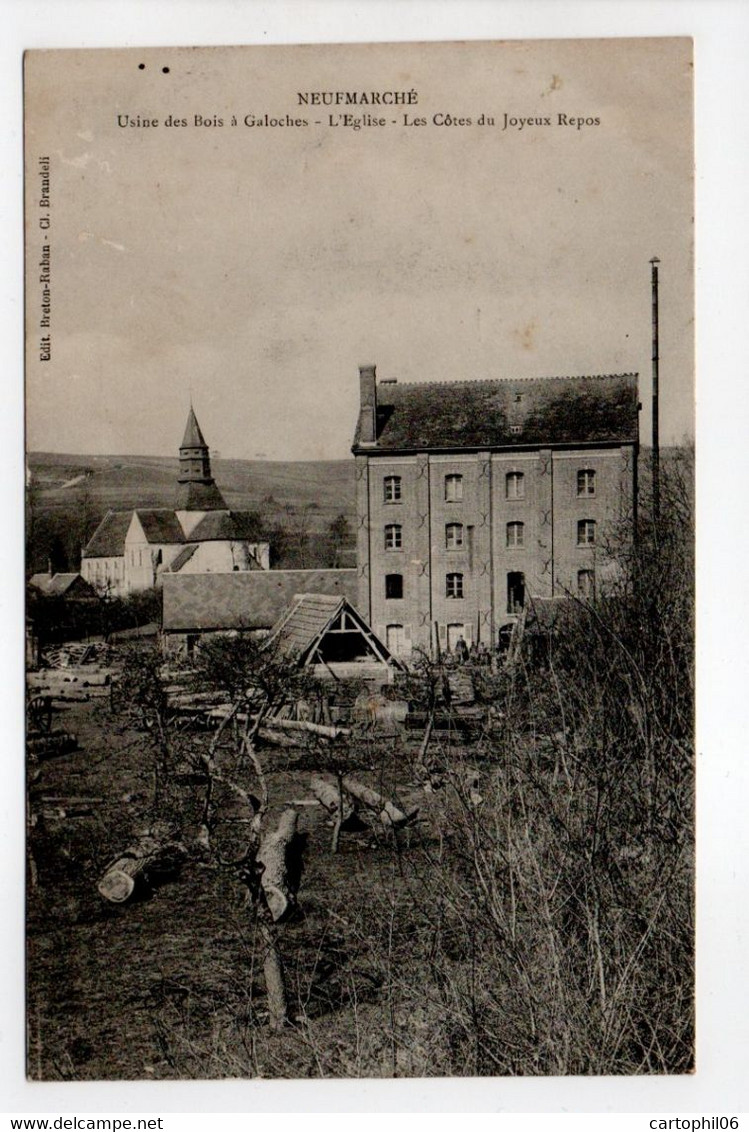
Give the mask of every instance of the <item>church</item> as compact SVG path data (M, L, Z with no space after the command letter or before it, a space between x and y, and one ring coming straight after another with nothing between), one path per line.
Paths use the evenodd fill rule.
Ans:
M179 469L175 510L138 508L131 511L108 511L82 552L81 575L101 595L121 597L161 585L163 574L199 574L269 570L269 544L257 540L257 521L251 513L230 511L212 475L209 450L191 405L179 454Z
M635 513L639 416L637 374L401 384L377 379L374 365L359 367L360 407L353 445L357 517L357 609L394 656L407 658L416 646L432 654L480 644L492 649L531 604L592 596L617 575L617 562L607 551L611 538L631 531Z

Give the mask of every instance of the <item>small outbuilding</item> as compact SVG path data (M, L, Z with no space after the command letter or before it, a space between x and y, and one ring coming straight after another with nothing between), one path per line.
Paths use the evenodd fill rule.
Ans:
M356 571L352 569L318 569L320 570L258 571L196 574L168 573L163 574L163 645L166 652L191 652L201 639L216 634L252 633L265 636L274 628L297 595L303 593L326 594L351 600L356 590Z
M297 655L301 666L312 668L315 675L321 678L331 677L337 679L356 678L389 683L395 671L402 667L360 615L346 597L319 593L302 593L295 596L269 634L268 643L275 642L284 655Z

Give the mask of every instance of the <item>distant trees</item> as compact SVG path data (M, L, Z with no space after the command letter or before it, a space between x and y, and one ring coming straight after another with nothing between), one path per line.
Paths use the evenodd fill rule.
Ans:
M272 569L295 569L336 568L340 566L344 551L353 545L350 523L345 514L340 513L323 528L320 505L316 500L301 503L281 502L270 493L262 500L260 509L263 537L270 545L270 558Z
M352 544L352 539L349 521L343 513L339 513L331 522L328 527L328 538L330 549L330 565L334 568L339 567L342 551Z
M27 566L29 573L46 570L51 563L53 572L77 572L80 567L82 547L88 542L102 516L99 512L86 478L80 485L70 487L63 501L53 506L43 506L42 494L36 479L31 475L26 491L26 546ZM87 476L89 470L85 468L83 474Z

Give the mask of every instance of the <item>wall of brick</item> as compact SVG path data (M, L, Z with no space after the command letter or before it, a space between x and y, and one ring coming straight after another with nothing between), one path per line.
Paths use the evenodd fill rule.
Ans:
M591 449L583 452L555 452L553 460L554 502L554 596L578 593L578 575L580 570L593 570L598 584L612 574L612 564L607 548L623 515L630 511L634 483L633 478L622 476L622 449ZM582 520L593 520L596 525L594 546L578 546L578 523ZM595 472L595 495L578 495L578 472L586 469Z
M360 585L360 610L383 640L388 638L388 627L403 626L401 655L408 655L413 647L433 648L437 622L441 648L459 633L468 642L495 643L497 630L517 616L508 610L508 575L523 575L527 595L550 597L577 592L579 570L592 569L602 578L611 565L605 558L603 542L616 521L632 511L636 481L636 459L633 446L577 451L483 452L403 456L357 455L357 545ZM595 547L578 547L578 521L595 520L597 538ZM578 471L585 469L595 472L595 494L587 496L578 495ZM462 500L446 499L445 479L449 476L462 476ZM386 598L386 575L399 574L403 580L403 597ZM453 522L463 525L463 545L449 547L445 528ZM462 574L463 597L448 597L447 574ZM391 523L401 528L401 546L387 549L385 531ZM522 523L522 545L508 545L508 523ZM400 476L400 499L386 498L385 479ZM520 498L508 494L508 474L523 476Z

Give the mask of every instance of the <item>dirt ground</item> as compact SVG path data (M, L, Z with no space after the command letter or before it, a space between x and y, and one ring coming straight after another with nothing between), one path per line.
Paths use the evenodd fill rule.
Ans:
M338 856L330 853L331 826L327 813L309 802L310 752L267 748L264 754L270 797L269 823L284 806L295 803L306 844L298 912L278 930L294 1025L282 1034L271 1034L267 1023L261 949L239 870L192 858L177 877L137 901L118 906L107 904L96 891L103 870L148 822L152 783L148 737L120 726L104 700L65 706L54 723L78 735L76 752L42 762L39 779L31 784L27 921L28 1074L31 1079L152 1079L181 1077L386 1075L428 1072L418 1049L411 1056L382 1037L398 1023L398 1004L371 959L367 920L391 899L399 886L398 858L423 826L402 833L400 846L372 826L343 836ZM430 797L414 788L404 741L388 737L363 739L361 778L429 814ZM200 786L185 784L182 790L185 841L194 834L203 793ZM230 829L235 849L244 834L241 825Z

